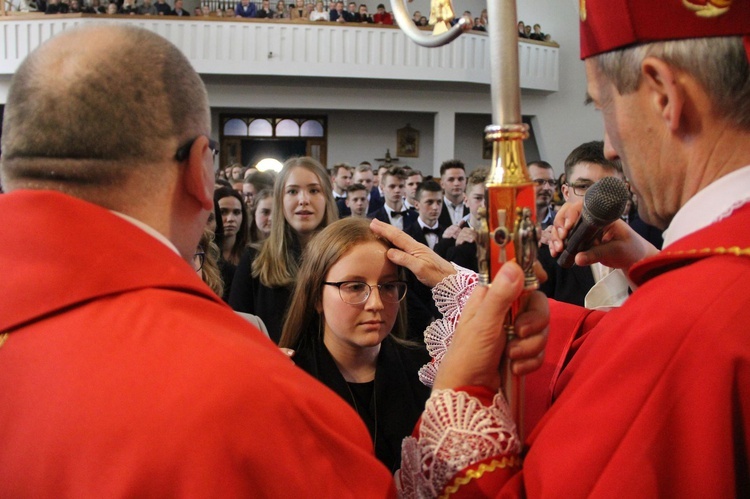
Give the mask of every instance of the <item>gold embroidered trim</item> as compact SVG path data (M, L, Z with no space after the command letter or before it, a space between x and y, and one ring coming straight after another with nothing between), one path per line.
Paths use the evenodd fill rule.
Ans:
M695 0L682 0L683 6L692 11L699 17L708 18L717 17L726 13L731 7L732 0L709 0L706 2L695 2Z
M9 333L4 333L0 335L0 348L3 346L7 339L9 335Z
M446 499L457 492L462 486L467 484L474 480L481 478L485 474L500 469L515 467L520 467L522 462L520 456L514 456L510 457L504 457L500 460L494 459L488 464L483 463L475 470L468 470L464 476L455 477L453 484L446 486L444 490L444 494L439 497L439 499Z
M699 256L718 255L749 256L750 256L750 248L741 248L737 246L733 246L728 248L721 247L715 248L694 249L677 251L666 251L661 253L664 255L671 255L678 256L687 255L691 256L695 255Z

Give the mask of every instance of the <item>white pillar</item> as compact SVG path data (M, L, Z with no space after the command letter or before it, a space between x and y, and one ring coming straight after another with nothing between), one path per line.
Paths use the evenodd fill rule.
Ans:
M455 111L451 110L440 110L435 114L434 139L433 176L439 178L440 175L439 170L440 166L443 162L454 158L455 154Z

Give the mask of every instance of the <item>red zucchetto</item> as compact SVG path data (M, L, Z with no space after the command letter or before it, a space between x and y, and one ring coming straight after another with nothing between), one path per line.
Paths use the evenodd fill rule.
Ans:
M582 59L626 46L663 40L722 36L745 36L746 50L750 43L750 0L580 0L580 25L581 55Z

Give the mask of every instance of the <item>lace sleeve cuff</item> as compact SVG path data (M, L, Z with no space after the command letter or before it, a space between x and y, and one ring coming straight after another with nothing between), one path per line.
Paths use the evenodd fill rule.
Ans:
M474 272L452 263L457 273L446 277L432 289L433 298L437 308L444 318L448 320L457 321L463 308L468 300L476 285L477 281L477 274Z
M432 293L439 312L443 315L443 319L438 319L428 326L424 333L425 344L429 353L433 360L421 368L419 372L419 378L422 383L428 386L432 386L440 363L451 341L455 328L464 306L477 284L477 274L454 264L453 265L458 272L445 278L433 288Z
M521 446L507 403L501 393L496 393L490 406L486 405L477 397L465 391L435 390L428 400L420 423L415 432L416 437L407 437L402 444L402 467L395 477L400 497L438 497L448 485L453 488L461 487L488 470L519 468L520 464L519 454ZM474 388L473 393L478 391L486 396L480 397L488 400L491 393L487 388ZM467 468L484 463L470 473L466 473Z

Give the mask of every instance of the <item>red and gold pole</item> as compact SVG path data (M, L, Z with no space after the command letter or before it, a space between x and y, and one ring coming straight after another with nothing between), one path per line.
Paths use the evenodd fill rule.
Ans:
M516 4L515 0L487 0L490 55L492 112L493 124L485 128L485 137L492 143L493 151L491 170L486 185L486 210L483 216L483 226L478 232L479 284L490 285L492 279L503 264L511 260L517 261L525 271L525 290L529 291L539 287L533 270L539 234L536 222L534 187L526 166L523 144L523 140L528 137L528 127L521 120ZM410 38L420 45L435 47L449 42L459 36L463 28L461 20L447 32L430 36L419 31L414 25L403 0L390 0L399 26ZM508 361L504 359L502 368L504 375L504 392L509 403L521 437L523 437L523 380L511 374ZM504 325L510 341L515 335L514 322L524 296L510 310ZM440 11L451 4L451 0L431 0L431 10Z
M537 228L534 186L526 165L523 142L528 136L528 126L522 122L520 110L520 81L518 67L518 52L516 4L514 0L488 0L491 70L491 91L494 124L485 128L485 139L491 142L493 151L491 168L486 185L486 209L483 229L488 231L479 238L485 243L484 248L478 249L480 264L480 283L488 285L504 263L513 259L525 270L525 292L537 289L539 285L533 270L533 264L536 259L539 232ZM501 367L504 381L504 392L509 402L514 420L518 426L519 435L523 438L523 379L512 374L507 356ZM514 322L524 296L511 307L504 325L510 342L515 336Z

